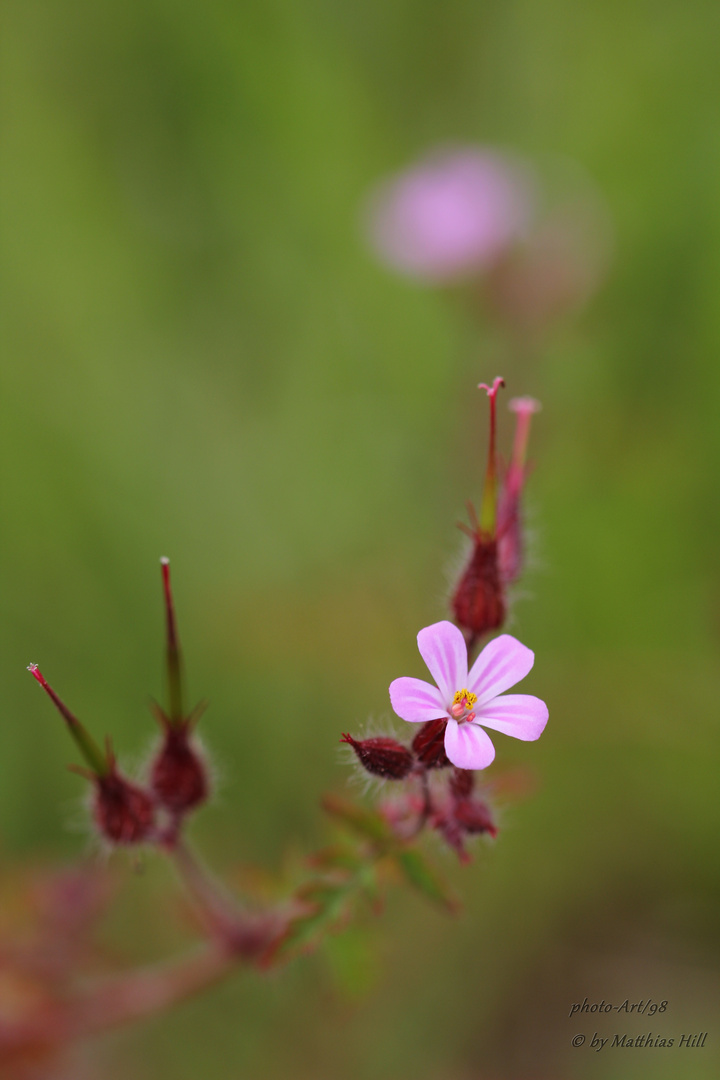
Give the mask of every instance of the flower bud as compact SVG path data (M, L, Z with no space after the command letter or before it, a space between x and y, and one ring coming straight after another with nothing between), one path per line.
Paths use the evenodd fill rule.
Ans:
M497 830L490 810L485 802L473 795L475 783L475 774L471 771L455 768L450 778L449 787L452 807L450 813L453 820L464 833L488 833L495 837Z
M362 740L356 740L349 734L343 734L340 741L351 746L355 752L361 764L369 773L387 779L402 779L407 776L413 765L413 756L406 747L391 737L374 737Z
M207 799L209 787L207 767L192 738L191 725L188 721L173 726L161 712L164 729L163 742L151 766L151 787L159 803L176 816L182 815L202 804Z
M154 802L149 794L123 777L117 770L113 761L110 771L106 775L94 777L95 790L93 798L93 814L98 828L103 837L112 843L120 845L133 845L150 839L154 831L154 821L155 809Z
M413 739L412 748L419 762L427 769L436 768L443 768L451 764L445 752L444 739L447 722L445 717L425 722Z
M497 544L496 540L477 533L473 539L474 546L470 559L453 596L452 607L456 622L463 629L478 637L501 627L505 619L506 609L503 587L499 572Z
M474 797L456 801L454 811L454 819L464 831L471 834L488 833L495 838L497 829L490 810L486 803Z
M454 849L462 862L468 862L470 858L465 848L465 840L468 835L487 833L494 837L497 832L490 809L485 802L473 795L475 775L472 771L454 768L449 780L447 795L435 798L430 823L431 827L441 834L448 845Z

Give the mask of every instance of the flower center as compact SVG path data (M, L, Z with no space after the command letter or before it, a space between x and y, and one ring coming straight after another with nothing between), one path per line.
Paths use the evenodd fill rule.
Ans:
M477 695L466 689L461 689L454 694L453 703L450 708L450 712L453 718L459 722L468 722L475 718L472 707L477 701Z

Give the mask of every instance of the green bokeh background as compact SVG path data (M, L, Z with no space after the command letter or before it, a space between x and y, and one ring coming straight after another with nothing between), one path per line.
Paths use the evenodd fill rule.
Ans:
M219 797L197 820L194 836L220 868L256 862L269 869L327 836L318 795L346 783L335 749L339 732L388 714L386 685L400 673L422 675L414 633L444 615L445 573L459 544L453 523L478 490L485 417L474 384L497 373L497 343L473 337L456 304L378 267L362 241L358 211L371 184L439 142L456 140L508 146L536 161L563 155L579 162L604 192L616 228L613 272L587 312L531 361L508 358L503 371L512 393L533 393L545 403L533 433L535 564L511 628L538 653L527 687L549 701L552 722L537 745L501 740L498 761L535 769L538 790L507 812L499 841L463 872L437 853L467 902L454 922L398 891L383 916L277 976L240 975L198 1001L91 1048L106 1078L361 1080L520 1080L603 1077L708 1080L718 1074L718 760L720 592L717 563L720 372L720 8L707 0L644 2L349 0L124 0L7 0L3 40L6 93L3 186L2 538L0 828L5 861L74 858L87 844L74 830L82 784L63 769L74 752L24 665L34 660L95 732L112 731L121 755L139 760L153 735L145 695L162 691L159 554L171 555L192 692L212 701L202 729L219 768ZM573 1051L571 1036L601 1026L566 1015L582 999L669 999L668 1013L634 1032L711 1032L702 1051ZM113 932L132 957L163 956L187 938L160 866L127 875Z

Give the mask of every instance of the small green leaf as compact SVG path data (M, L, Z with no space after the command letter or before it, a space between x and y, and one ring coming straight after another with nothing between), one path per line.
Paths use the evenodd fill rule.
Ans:
M435 869L416 848L407 848L396 853L395 858L398 865L408 882L421 892L429 899L441 905L451 912L456 912L460 904L449 886L440 876Z
M349 891L346 883L339 885L328 885L321 883L315 883L314 887L305 887L301 893L301 898L309 902L310 908L301 914L292 921L276 952L278 956L286 957L289 952L300 951L309 951L317 945L325 933L331 932L344 918L349 897Z

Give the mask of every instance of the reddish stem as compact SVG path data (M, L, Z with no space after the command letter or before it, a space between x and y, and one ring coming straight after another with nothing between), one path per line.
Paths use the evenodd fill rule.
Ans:
M169 706L169 719L174 726L183 720L182 662L173 597L170 578L170 566L168 557L161 557L161 565L166 615L166 631L167 643L166 652Z
M483 389L487 392L490 402L489 444L487 466L480 517L480 529L490 536L494 536L496 517L497 491L496 458L496 400L499 389L505 385L502 377L496 377L491 388L484 384L479 384L479 389Z

